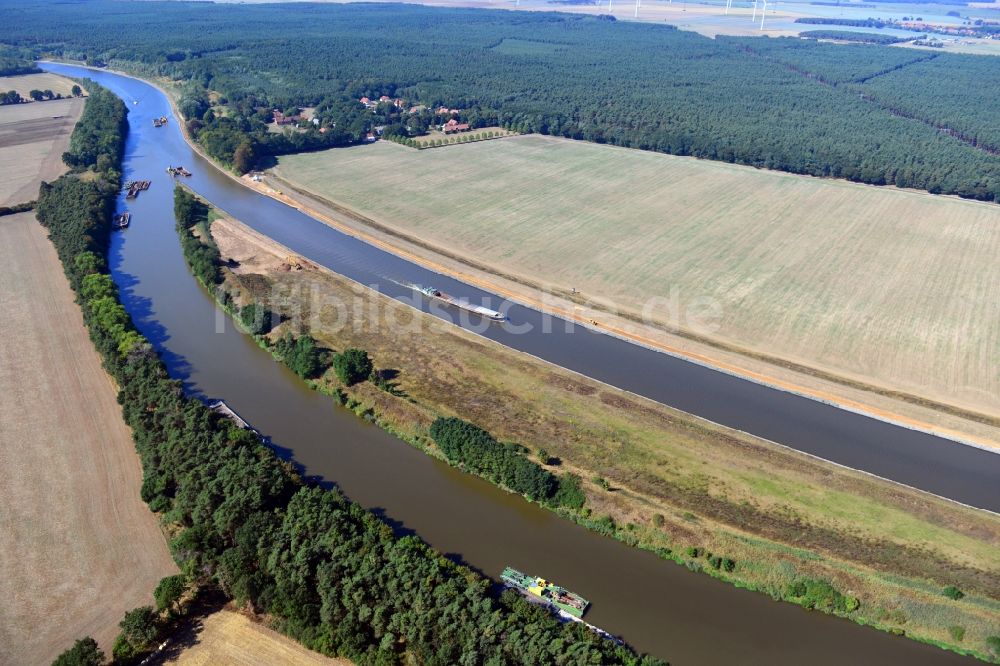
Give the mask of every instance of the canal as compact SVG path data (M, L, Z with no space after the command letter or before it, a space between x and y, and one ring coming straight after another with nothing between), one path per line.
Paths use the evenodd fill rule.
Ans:
M363 421L314 392L231 325L189 273L180 250L172 213L172 178L164 171L168 165L184 165L195 174L188 182L200 195L308 258L393 295L402 295L400 282L432 283L455 293L479 294L343 235L293 209L244 188L207 164L186 145L173 117L167 128L153 129L151 118L172 113L165 97L148 84L121 76L64 65L44 64L46 70L95 79L126 100L131 114L123 177L152 179L152 187L127 205L134 217L130 230L113 235L109 262L125 303L141 331L154 342L174 375L184 381L189 392L207 398L221 398L273 440L275 447L311 473L339 486L351 499L387 518L400 530L411 530L436 548L494 578L507 565L549 577L593 601L587 620L674 664L922 664L967 662L959 656L735 588L590 532L476 478L460 473ZM534 353L583 372L570 362L591 353L589 345L630 344L577 328L572 338L527 342L542 347ZM686 376L646 364L649 358L675 359L635 347L641 355L622 358L624 375L646 377L652 386L685 381ZM735 413L760 405L741 406L742 390L721 386L697 399L727 403ZM971 483L1000 478L998 470L987 465ZM530 319L531 310L514 306L507 311L512 321ZM761 421L784 417L773 407L758 417ZM970 472L976 461L957 463L956 474ZM976 449L938 441L951 452ZM490 336L504 335L500 327L486 327Z

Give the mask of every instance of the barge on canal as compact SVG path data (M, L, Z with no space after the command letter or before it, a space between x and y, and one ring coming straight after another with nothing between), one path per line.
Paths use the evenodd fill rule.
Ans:
M503 321L507 318L500 312L486 307L473 304L468 299L455 297L441 291L433 287L423 287L413 284L411 288L433 299L437 299L446 303L492 320L497 321Z

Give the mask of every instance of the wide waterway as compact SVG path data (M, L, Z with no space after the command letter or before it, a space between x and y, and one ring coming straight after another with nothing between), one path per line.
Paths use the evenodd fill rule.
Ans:
M411 295L399 282L433 284L452 292L479 298L482 294L343 235L291 208L253 192L219 173L186 145L173 118L167 128L153 129L152 118L171 114L167 99L152 86L124 76L47 63L45 70L98 80L128 102L130 130L123 169L125 178L151 179L152 187L126 206L134 215L131 229L113 235L110 255L112 271L138 327L158 346L170 369L195 395L224 399L305 470L337 485L352 499L388 518L401 530L412 530L434 547L495 578L506 564L553 579L593 601L587 620L625 638L638 649L668 659L674 664L909 664L967 662L956 655L741 590L592 533L485 482L457 471L355 417L313 391L232 327L211 300L192 278L181 255L172 213L172 178L164 172L168 165L184 165L195 174L185 182L206 199L314 261L395 296ZM720 385L702 387L684 366L711 371L596 333L512 335L493 325L485 334L566 366L642 393L660 386L678 385L665 395L697 395L675 407L725 405L734 417L764 424L782 420L788 408L753 394L768 389L717 373ZM930 462L917 442L909 458L901 452L901 467L935 464L939 475L952 473L976 485L1000 478L1000 469L990 466L998 455L949 464L950 456L977 450L947 442L933 441L946 451ZM823 419L799 419L789 432L831 439L845 436L833 417L862 418L835 410ZM868 443L892 435L891 426L867 419L860 432ZM515 305L507 311L512 321L528 321L536 312ZM982 489L979 503L997 508L995 487ZM901 444L926 436L897 428Z

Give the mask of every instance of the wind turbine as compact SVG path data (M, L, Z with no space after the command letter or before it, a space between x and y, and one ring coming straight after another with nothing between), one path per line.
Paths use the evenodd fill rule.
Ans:
M763 9L761 17L761 25L760 30L763 31L764 29L764 23L766 14L767 6L767 0L763 0ZM773 0L772 5L772 12L774 11L773 6L778 0Z
M614 0L609 0L609 14L612 13L612 1Z
M728 15L730 8L731 8L732 0L727 0L725 15Z
M641 0L636 0L634 16L637 20L640 7L640 4Z
M753 14L752 21L752 22L756 22L756 17L758 2L758 0L754 0Z

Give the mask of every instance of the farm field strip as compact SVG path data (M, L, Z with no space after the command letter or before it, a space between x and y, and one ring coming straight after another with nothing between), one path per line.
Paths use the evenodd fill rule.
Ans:
M59 75L48 73L38 73L14 76L0 76L0 91L6 92L12 90L18 92L23 98L28 99L31 90L50 90L54 93L69 97L72 93L73 81Z
M0 664L47 664L80 637L92 635L108 653L123 613L131 608L152 602L152 591L161 577L177 572L156 519L140 498L141 471L130 433L122 419L116 395L89 338L56 254L44 231L29 212L0 219L0 303L5 315L0 321L0 393L0 468L6 473L0 497L0 596Z
M4 177L0 182L0 206L26 202L37 198L39 180L52 181L67 170L60 157L68 147L72 130L83 109L84 99L66 99L0 107L0 172Z

